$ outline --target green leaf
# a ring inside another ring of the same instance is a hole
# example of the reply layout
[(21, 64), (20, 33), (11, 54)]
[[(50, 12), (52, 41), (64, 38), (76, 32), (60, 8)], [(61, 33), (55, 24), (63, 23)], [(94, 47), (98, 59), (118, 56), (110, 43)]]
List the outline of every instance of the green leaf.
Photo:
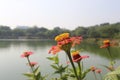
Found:
[(114, 71), (114, 69), (109, 67), (110, 66), (103, 65), (102, 66), (111, 71)]
[(54, 57), (47, 57), (47, 59), (54, 61)]
[(58, 55), (51, 57), (47, 57), (47, 59), (54, 61), (55, 64), (59, 64), (59, 60)]
[(51, 67), (57, 70), (59, 69), (57, 66), (53, 65), (51, 65)]
[(39, 67), (39, 66), (35, 68), (34, 72), (35, 74), (39, 72), (40, 72)]
[(87, 73), (91, 71), (91, 69), (87, 69), (87, 70), (83, 72), (82, 77), (83, 80), (87, 74)]
[(25, 73), (22, 75), (29, 77), (34, 77), (34, 74), (32, 73)]
[(62, 65), (60, 66), (59, 66), (58, 70), (55, 71), (55, 73), (60, 73), (65, 72), (65, 70), (68, 66), (63, 67)]
[(59, 64), (59, 59), (57, 54), (54, 58), (55, 62), (55, 64)]
[(40, 80), (41, 75), (39, 71), (36, 76), (36, 80)]

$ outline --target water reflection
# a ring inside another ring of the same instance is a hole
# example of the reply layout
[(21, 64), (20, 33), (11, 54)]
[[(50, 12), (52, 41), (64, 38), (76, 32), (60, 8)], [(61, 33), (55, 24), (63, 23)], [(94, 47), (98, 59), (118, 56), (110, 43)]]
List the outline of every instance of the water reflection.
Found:
[[(46, 40), (48, 41), (44, 40), (35, 40), (37, 41), (33, 40), (28, 40), (30, 41), (24, 40), (9, 40), (5, 41), (0, 41), (0, 48), (8, 48), (12, 45), (20, 47), (18, 46), (28, 46), (35, 49), (40, 48), (42, 49), (43, 48), (57, 44), (55, 42), (51, 40)], [(103, 57), (107, 59), (110, 59), (110, 57), (109, 57), (107, 49), (102, 49), (104, 48), (101, 49), (99, 45), (94, 43), (88, 43), (84, 42), (82, 43), (78, 46), (77, 47), (77, 48), (81, 48), (82, 49), (86, 52), (86, 51), (90, 53), (90, 54), (99, 55), (101, 57)], [(111, 47), (110, 50), (114, 59), (120, 59), (120, 48), (119, 50), (120, 47)]]
[[(25, 51), (26, 50), (30, 50), (34, 52), (35, 53), (34, 55), (30, 57), (33, 61), (38, 61), (39, 65), (40, 63), (40, 68), (43, 73), (48, 74), (53, 72), (51, 67), (50, 66), (51, 62), (45, 58), (52, 55), (49, 54), (48, 56), (48, 50), (49, 50), (51, 46), (57, 44), (53, 41), (38, 40), (36, 41), (32, 40), (28, 41), (24, 40), (23, 41), (17, 40), (13, 40), (11, 41), (0, 41), (0, 61), (1, 65), (0, 72), (1, 70), (0, 76), (0, 80), (23, 80), (25, 79), (22, 74), (23, 73), (27, 71), (28, 71), (28, 67), (26, 65), (26, 59), (21, 59), (20, 57), (21, 53)], [(83, 60), (86, 67), (90, 67), (91, 65), (104, 64), (109, 64), (109, 57), (106, 49), (100, 49), (98, 45), (97, 44), (89, 43), (84, 43), (84, 41), (81, 45), (77, 46), (77, 48), (81, 48), (85, 50), (85, 51), (82, 53), (90, 56), (90, 58)], [(115, 59), (119, 59), (120, 62), (120, 51), (118, 47), (113, 47), (112, 49), (111, 47), (112, 57), (113, 55)], [(59, 53), (60, 59), (61, 61), (62, 59), (62, 63), (66, 64), (65, 60), (66, 58), (65, 54), (66, 53), (63, 52)], [(87, 80), (89, 80), (89, 77), (92, 80), (93, 80), (91, 75), (89, 75)], [(5, 76), (7, 75), (8, 77)]]

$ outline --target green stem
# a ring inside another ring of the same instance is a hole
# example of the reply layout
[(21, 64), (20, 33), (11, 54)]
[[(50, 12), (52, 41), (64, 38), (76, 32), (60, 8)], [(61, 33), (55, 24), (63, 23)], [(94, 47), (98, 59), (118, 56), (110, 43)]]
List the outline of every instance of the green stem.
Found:
[(78, 63), (79, 71), (79, 79), (82, 80), (82, 71), (81, 67), (80, 62), (76, 62)]
[(96, 80), (98, 80), (96, 75), (95, 72), (96, 71), (93, 72), (95, 79)]
[(34, 79), (36, 80), (36, 78), (33, 67), (32, 68), (31, 63), (29, 57), (27, 57), (28, 63), (31, 69), (34, 76)]
[(77, 80), (80, 80), (77, 75), (77, 72), (74, 64), (71, 57), (70, 51), (66, 52), (70, 61), (71, 64), (74, 71), (75, 77), (76, 75)]
[(103, 80), (101, 72), (100, 74), (101, 80)]
[(115, 62), (112, 56), (110, 51), (110, 47), (107, 48), (111, 61), (110, 63), (113, 67), (115, 63)]
[(112, 57), (109, 46), (107, 49), (110, 57), (112, 61)]

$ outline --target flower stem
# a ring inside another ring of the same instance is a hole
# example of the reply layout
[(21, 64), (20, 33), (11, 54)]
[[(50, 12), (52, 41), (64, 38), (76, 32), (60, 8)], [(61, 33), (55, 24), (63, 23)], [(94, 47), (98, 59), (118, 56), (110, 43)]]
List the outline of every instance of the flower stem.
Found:
[(31, 69), (34, 76), (34, 79), (36, 80), (36, 78), (33, 67), (32, 68), (31, 63), (29, 57), (27, 57), (28, 63)]
[(98, 80), (96, 75), (94, 71), (93, 72), (95, 79), (96, 80)]
[(29, 57), (27, 57), (28, 63), (32, 71), (33, 72), (34, 72), (33, 67), (32, 68), (31, 63)]
[(110, 51), (110, 47), (107, 48), (107, 49), (110, 56), (111, 62), (110, 63), (113, 67), (115, 63), (115, 61), (112, 56)]
[(112, 57), (109, 46), (107, 49), (110, 57), (112, 61)]
[(100, 74), (101, 80), (103, 80), (101, 72)]
[(70, 52), (69, 50), (68, 52), (66, 52), (70, 61), (71, 64), (74, 71), (75, 77), (76, 75), (77, 80), (80, 80), (78, 77), (76, 69), (71, 57)]
[(82, 80), (81, 77), (82, 79), (82, 72), (81, 74), (82, 70), (81, 67), (80, 62), (76, 62), (78, 63), (79, 71), (79, 79)]

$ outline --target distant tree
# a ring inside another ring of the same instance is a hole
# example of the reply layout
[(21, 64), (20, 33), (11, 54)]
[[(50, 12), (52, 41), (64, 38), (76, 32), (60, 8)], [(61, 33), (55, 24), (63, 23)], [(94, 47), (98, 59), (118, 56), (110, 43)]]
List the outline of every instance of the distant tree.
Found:
[(11, 27), (6, 26), (0, 26), (0, 38), (10, 38), (11, 34), (12, 36), (12, 32), (10, 28)]

